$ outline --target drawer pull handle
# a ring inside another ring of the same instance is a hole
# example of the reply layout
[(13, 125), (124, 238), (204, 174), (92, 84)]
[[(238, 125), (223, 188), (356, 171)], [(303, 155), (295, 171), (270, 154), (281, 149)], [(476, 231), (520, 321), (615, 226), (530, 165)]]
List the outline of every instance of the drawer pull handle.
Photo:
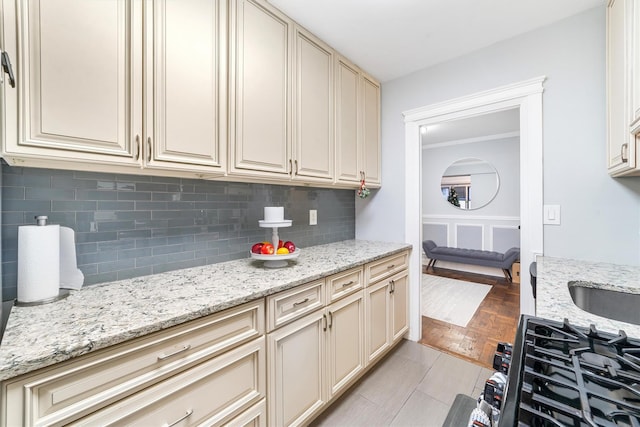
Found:
[(389, 282), (390, 286), (390, 290), (389, 293), (392, 294), (395, 292), (395, 282), (394, 280), (390, 280)]
[(295, 307), (303, 304), (309, 301), (309, 298), (308, 297), (303, 300), (298, 302), (294, 302), (293, 305)]
[(390, 269), (395, 268), (395, 264), (390, 264), (392, 265), (387, 266), (387, 269)]
[(344, 288), (353, 284), (355, 282), (352, 280), (348, 282), (343, 284), (342, 287), (343, 288)]
[(172, 427), (176, 425), (187, 418), (193, 414), (193, 409), (189, 409), (191, 410), (186, 411), (186, 414), (177, 420), (172, 423), (168, 424), (164, 424), (163, 427)]
[(162, 354), (157, 357), (158, 361), (161, 361), (181, 353), (186, 351), (190, 349), (192, 345), (188, 344), (177, 350), (173, 352), (166, 354)]
[(333, 323), (333, 315), (331, 311), (329, 311), (329, 320), (330, 318), (329, 326), (328, 326), (331, 330)]
[(148, 151), (147, 156), (147, 162), (151, 162), (152, 156), (152, 142), (151, 137), (148, 137), (147, 140)]
[(323, 314), (323, 321), (324, 325), (323, 330), (324, 331), (326, 332), (327, 328), (327, 318), (326, 314)]

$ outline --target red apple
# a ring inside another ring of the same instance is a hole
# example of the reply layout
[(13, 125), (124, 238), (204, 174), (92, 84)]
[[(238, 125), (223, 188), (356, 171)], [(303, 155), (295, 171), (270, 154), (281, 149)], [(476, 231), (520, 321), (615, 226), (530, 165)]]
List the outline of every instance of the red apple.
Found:
[(251, 252), (256, 254), (260, 254), (261, 252), (262, 246), (265, 245), (261, 242), (254, 244), (251, 249)]
[(288, 241), (283, 244), (283, 247), (287, 248), (289, 251), (289, 253), (291, 253), (295, 252), (296, 248), (295, 244), (293, 242), (289, 241)]
[(269, 243), (265, 244), (264, 244), (261, 249), (261, 253), (266, 255), (270, 255), (274, 254), (275, 250), (273, 245)]
[(282, 240), (279, 240), (278, 247), (278, 249), (283, 247), (284, 243)]

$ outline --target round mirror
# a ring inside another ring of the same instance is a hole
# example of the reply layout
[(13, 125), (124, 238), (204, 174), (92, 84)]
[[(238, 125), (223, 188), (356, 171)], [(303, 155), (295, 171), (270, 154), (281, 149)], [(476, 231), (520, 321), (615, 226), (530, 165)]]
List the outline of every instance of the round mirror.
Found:
[(452, 163), (445, 171), (442, 177), (440, 185), (442, 194), (445, 200), (455, 207), (466, 210), (478, 209), (485, 206), (493, 200), (498, 192), (499, 184), (499, 177), (495, 168), (489, 163), (483, 160), (475, 158), (465, 158)]

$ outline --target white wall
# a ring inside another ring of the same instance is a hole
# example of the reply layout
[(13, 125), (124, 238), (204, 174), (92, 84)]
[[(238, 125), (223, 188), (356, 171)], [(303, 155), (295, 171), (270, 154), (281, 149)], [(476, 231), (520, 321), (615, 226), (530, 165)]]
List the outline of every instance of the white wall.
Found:
[(403, 241), (405, 228), (403, 208), (405, 197), (418, 197), (405, 192), (403, 111), (429, 105), (543, 75), (547, 76), (543, 98), (544, 117), (544, 203), (562, 206), (562, 225), (544, 227), (544, 255), (627, 264), (640, 265), (640, 178), (612, 179), (606, 173), (605, 123), (605, 10), (603, 5), (546, 27), (491, 46), (476, 52), (383, 84), (382, 89), (382, 169), (383, 187), (369, 198), (356, 202), (356, 238), (391, 241)]

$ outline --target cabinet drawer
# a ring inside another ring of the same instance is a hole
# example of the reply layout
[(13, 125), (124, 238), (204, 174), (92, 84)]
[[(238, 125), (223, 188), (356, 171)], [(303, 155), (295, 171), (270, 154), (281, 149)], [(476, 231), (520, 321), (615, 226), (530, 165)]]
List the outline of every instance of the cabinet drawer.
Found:
[(370, 263), (365, 266), (365, 279), (367, 286), (391, 275), (408, 268), (408, 252), (406, 251), (401, 253), (384, 258)]
[(261, 401), (245, 411), (241, 414), (229, 422), (225, 424), (225, 426), (234, 427), (266, 427), (267, 423), (266, 416), (266, 399), (262, 399)]
[(362, 267), (351, 269), (331, 276), (326, 279), (327, 293), (327, 305), (343, 297), (351, 294), (363, 288), (363, 271)]
[(217, 357), (212, 358), (192, 368), (92, 414), (74, 424), (84, 426), (132, 425), (219, 425), (235, 416), (264, 397), (266, 385), (265, 366), (265, 338), (261, 337)]
[[(63, 363), (52, 368), (46, 368), (36, 374), (18, 378), (7, 383), (5, 389), (8, 405), (16, 409), (7, 414), (6, 425), (49, 425), (74, 420), (186, 369), (202, 361), (262, 335), (264, 331), (264, 306), (262, 301), (256, 301), (180, 325)], [(24, 414), (19, 408), (25, 407)]]
[(302, 286), (267, 297), (267, 328), (269, 332), (306, 314), (325, 306), (325, 280), (323, 279)]

